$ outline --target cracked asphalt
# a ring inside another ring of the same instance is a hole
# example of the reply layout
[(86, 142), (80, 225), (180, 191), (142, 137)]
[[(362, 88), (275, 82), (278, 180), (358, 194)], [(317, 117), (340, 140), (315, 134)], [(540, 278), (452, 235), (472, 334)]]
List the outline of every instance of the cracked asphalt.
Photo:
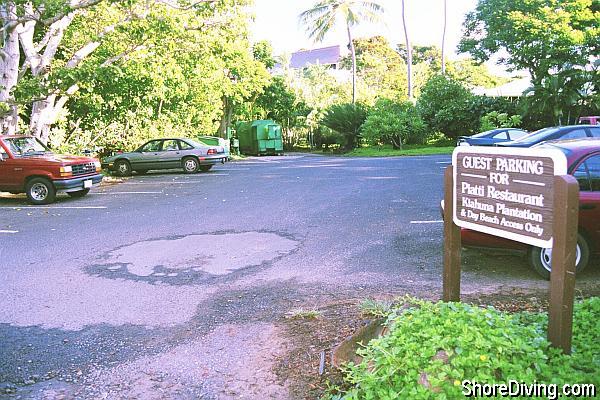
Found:
[[(135, 176), (119, 184), (103, 185), (81, 200), (61, 196), (53, 206), (29, 207), (24, 197), (0, 194), (0, 398), (64, 399), (69, 398), (211, 399), (244, 398), (288, 398), (287, 383), (275, 377), (271, 368), (289, 345), (277, 322), (291, 309), (316, 306), (330, 300), (371, 296), (378, 293), (409, 294), (439, 297), (441, 290), (442, 256), (442, 227), (439, 210), (444, 169), (450, 162), (450, 156), (358, 159), (295, 154), (282, 157), (251, 158), (217, 167), (208, 173), (185, 175), (177, 171)], [(522, 254), (469, 250), (464, 252), (462, 287), (463, 293), (494, 293), (509, 289), (544, 290), (549, 285), (530, 270)], [(578, 288), (596, 288), (600, 270), (597, 260), (578, 279)]]

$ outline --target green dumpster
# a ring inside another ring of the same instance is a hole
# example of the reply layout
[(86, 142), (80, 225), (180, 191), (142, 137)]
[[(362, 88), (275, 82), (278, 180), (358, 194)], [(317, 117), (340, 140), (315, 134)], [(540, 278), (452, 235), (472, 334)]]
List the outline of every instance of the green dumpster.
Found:
[(283, 155), (283, 143), (282, 139), (281, 126), (270, 120), (257, 120), (250, 122), (239, 122), (236, 126), (236, 130), (239, 141), (240, 150), (243, 154), (260, 155)]

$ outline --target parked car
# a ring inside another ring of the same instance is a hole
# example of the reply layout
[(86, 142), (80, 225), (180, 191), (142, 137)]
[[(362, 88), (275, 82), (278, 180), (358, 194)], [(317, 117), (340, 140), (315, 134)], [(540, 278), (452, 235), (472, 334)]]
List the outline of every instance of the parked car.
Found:
[(593, 137), (600, 138), (600, 126), (588, 125), (572, 125), (570, 126), (562, 126), (545, 128), (534, 132), (517, 140), (508, 142), (498, 143), (494, 146), (507, 147), (531, 147), (540, 143), (552, 140), (560, 140), (577, 139), (589, 137)]
[(596, 125), (600, 125), (600, 116), (585, 116), (579, 118), (578, 121), (579, 124), (585, 124)]
[[(600, 138), (549, 142), (536, 146), (536, 148), (551, 148), (558, 149), (566, 155), (568, 163), (568, 173), (574, 176), (579, 183), (580, 192), (579, 228), (576, 259), (576, 271), (580, 272), (586, 268), (590, 258), (590, 254), (600, 254)], [(467, 247), (477, 247), (500, 248), (519, 250), (526, 250), (528, 254), (528, 260), (533, 269), (546, 279), (550, 279), (552, 250), (539, 248), (502, 238), (466, 229), (461, 229), (462, 244)]]
[(30, 136), (18, 136), (0, 135), (0, 190), (16, 194), (25, 192), (31, 204), (48, 204), (54, 202), (57, 192), (65, 192), (72, 197), (84, 197), (92, 187), (99, 184), (102, 179), (100, 162), (96, 159), (88, 157), (70, 156), (54, 154), (45, 146), (35, 138)]
[(129, 176), (134, 171), (142, 175), (150, 170), (182, 168), (185, 173), (195, 173), (199, 171), (208, 172), (215, 164), (227, 162), (228, 154), (224, 146), (211, 146), (186, 138), (167, 138), (151, 140), (141, 146), (133, 152), (121, 153), (105, 158), (102, 162), (103, 168), (114, 172), (121, 176)]
[(480, 133), (470, 136), (460, 136), (457, 142), (457, 146), (491, 146), (497, 143), (517, 140), (530, 133), (527, 131), (515, 128), (499, 128)]

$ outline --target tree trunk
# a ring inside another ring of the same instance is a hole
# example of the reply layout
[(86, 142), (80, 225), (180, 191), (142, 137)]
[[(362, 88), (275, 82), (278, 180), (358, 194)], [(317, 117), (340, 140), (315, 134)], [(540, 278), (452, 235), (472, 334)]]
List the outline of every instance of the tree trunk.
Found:
[(16, 27), (9, 27), (9, 21), (16, 19), (16, 6), (14, 2), (10, 1), (0, 5), (0, 20), (3, 22), (5, 30), (3, 33), (4, 46), (0, 51), (0, 102), (3, 106), (0, 110), (0, 128), (4, 134), (13, 134), (17, 131), (18, 125), (18, 110), (11, 93), (18, 81), (20, 52), (19, 48), (18, 35)]
[(347, 32), (349, 43), (351, 53), (352, 65), (352, 103), (355, 104), (356, 102), (356, 58), (355, 47), (353, 42), (352, 37), (350, 26), (351, 25), (347, 24)]
[(56, 122), (60, 108), (56, 108), (56, 95), (51, 95), (43, 100), (35, 101), (32, 106), (30, 125), (30, 133), (38, 138), (43, 144), (48, 144), (51, 126)]
[(219, 127), (218, 132), (219, 137), (223, 138), (227, 138), (227, 128), (231, 125), (231, 121), (233, 113), (233, 105), (232, 101), (225, 96), (222, 97), (223, 108), (223, 112)]
[(405, 0), (402, 0), (401, 5), (402, 3), (402, 18), (404, 30), (406, 47), (407, 51), (407, 78), (408, 94), (408, 98), (411, 102), (413, 99), (412, 76), (412, 49), (409, 38), (405, 15)]
[(443, 0), (443, 32), (442, 37), (441, 58), (441, 71), (442, 75), (445, 75), (445, 42), (446, 38), (447, 18), (447, 0)]

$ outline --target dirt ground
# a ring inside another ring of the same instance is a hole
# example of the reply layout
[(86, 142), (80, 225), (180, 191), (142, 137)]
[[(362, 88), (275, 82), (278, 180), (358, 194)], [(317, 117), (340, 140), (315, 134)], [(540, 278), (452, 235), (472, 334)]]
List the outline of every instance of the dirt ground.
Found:
[[(335, 347), (362, 327), (371, 322), (374, 317), (362, 314), (360, 304), (365, 298), (357, 298), (332, 302), (316, 309), (320, 314), (315, 318), (284, 318), (278, 323), (284, 327), (283, 331), (288, 343), (287, 354), (277, 362), (274, 371), (281, 382), (286, 382), (289, 392), (289, 397), (295, 399), (312, 399), (319, 398), (327, 391), (334, 387), (343, 387), (343, 373), (332, 365), (332, 352)], [(520, 289), (514, 289), (492, 294), (462, 296), (462, 301), (476, 305), (491, 306), (503, 311), (512, 312), (526, 311), (537, 312), (547, 312), (549, 292), (537, 290), (527, 291)], [(600, 288), (576, 292), (576, 299), (600, 295)], [(381, 296), (375, 299), (381, 301), (391, 301), (398, 296)], [(324, 354), (324, 369), (320, 375), (322, 354)], [(428, 296), (418, 296), (424, 299)], [(429, 297), (434, 301), (439, 299)]]

